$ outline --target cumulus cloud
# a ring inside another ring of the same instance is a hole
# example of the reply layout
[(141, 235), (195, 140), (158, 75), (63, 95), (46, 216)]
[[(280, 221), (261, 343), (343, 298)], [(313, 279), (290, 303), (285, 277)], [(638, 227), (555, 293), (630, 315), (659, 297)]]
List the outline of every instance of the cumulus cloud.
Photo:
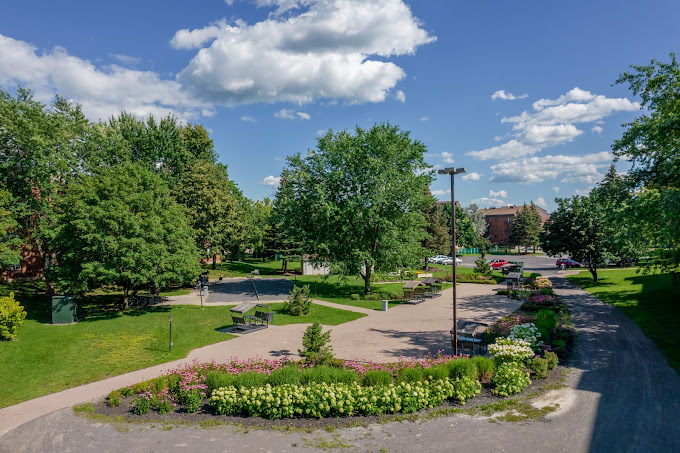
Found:
[(450, 189), (445, 189), (447, 190), (437, 190), (431, 191), (431, 194), (436, 197), (439, 197), (445, 195), (450, 194)]
[(0, 86), (9, 86), (21, 84), (32, 89), (37, 99), (44, 102), (52, 99), (56, 92), (70, 100), (81, 104), (86, 115), (92, 120), (106, 119), (124, 110), (139, 117), (145, 117), (152, 114), (158, 118), (172, 114), (183, 120), (191, 119), (201, 115), (211, 115), (213, 112), (210, 104), (197, 100), (182, 89), (181, 84), (175, 81), (163, 80), (154, 72), (129, 69), (116, 65), (98, 67), (88, 61), (70, 55), (65, 49), (58, 47), (45, 51), (40, 51), (30, 44), (0, 35)]
[(553, 186), (552, 188), (553, 192), (558, 193), (560, 192), (560, 187), (556, 186)]
[(494, 197), (507, 198), (508, 196), (507, 192), (504, 190), (500, 190), (496, 192), (492, 190), (490, 190), (489, 193), (489, 197)]
[(480, 180), (481, 176), (484, 176), (481, 174), (476, 172), (472, 172), (470, 173), (466, 173), (461, 176), (462, 180), (467, 181), (475, 181)]
[[(271, 15), (266, 20), (250, 25), (242, 21), (228, 23), (223, 20), (198, 29), (178, 31), (170, 42), (177, 49), (199, 49), (195, 56), (178, 77), (198, 98), (221, 104), (232, 105), (256, 102), (272, 102), (283, 101), (305, 103), (321, 98), (343, 99), (351, 103), (381, 102), (405, 75), (402, 68), (384, 59), (395, 56), (413, 55), (418, 47), (437, 40), (423, 29), (420, 22), (402, 0), (351, 0), (303, 1), (259, 0), (260, 6), (278, 6), (277, 12), (288, 11), (285, 15)], [(294, 10), (302, 5), (306, 8)]]
[(505, 91), (506, 90), (498, 90), (492, 94), (491, 99), (494, 100), (498, 99), (505, 100), (510, 100), (523, 99), (529, 96), (526, 94), (524, 94), (517, 96)]
[(259, 183), (257, 184), (268, 186), (279, 186), (281, 178), (280, 177), (276, 177), (272, 175), (269, 175), (262, 180), (257, 182)]
[(471, 200), (469, 204), (475, 204), (481, 207), (498, 207), (503, 206), (506, 202), (503, 200), (495, 198), (483, 197)]
[(244, 116), (240, 117), (241, 120), (247, 122), (256, 122), (256, 119), (254, 117), (250, 116)]
[(594, 133), (601, 134), (603, 132), (603, 128), (600, 126), (595, 126), (590, 130)]
[(593, 186), (590, 186), (583, 189), (577, 189), (579, 188), (574, 189), (573, 194), (575, 195), (584, 196), (588, 196), (593, 188)]
[(396, 92), (395, 99), (402, 103), (405, 103), (406, 99), (405, 93), (401, 90), (399, 90)]
[(311, 116), (307, 113), (303, 112), (296, 112), (292, 110), (288, 109), (282, 109), (277, 112), (273, 113), (275, 117), (281, 119), (288, 119), (293, 120), (297, 119), (306, 120), (310, 120)]
[[(640, 104), (636, 102), (632, 102), (626, 98), (608, 98), (602, 95), (596, 95), (577, 87), (556, 99), (541, 99), (532, 104), (533, 111), (523, 111), (520, 115), (502, 118), (501, 123), (512, 123), (512, 134), (509, 140), (503, 144), (480, 150), (470, 151), (465, 154), (483, 160), (496, 159), (505, 160), (534, 154), (547, 147), (568, 143), (585, 132), (576, 126), (583, 123), (601, 122), (604, 118), (617, 112), (639, 110)], [(592, 130), (601, 132), (602, 128), (595, 125)]]
[(499, 163), (491, 166), (493, 174), (490, 180), (496, 182), (508, 182), (537, 183), (549, 180), (556, 180), (561, 177), (560, 182), (565, 183), (570, 182), (593, 183), (600, 181), (605, 175), (599, 171), (610, 166), (613, 156), (607, 152), (601, 152), (581, 156), (549, 155), (542, 157), (534, 157), (518, 159), (513, 161)]
[(111, 57), (115, 59), (121, 63), (126, 65), (133, 66), (139, 64), (141, 61), (141, 59), (137, 57), (134, 57), (122, 54), (110, 54)]
[(539, 197), (539, 198), (535, 200), (535, 204), (538, 206), (545, 208), (548, 206), (544, 198), (543, 197)]
[(419, 121), (429, 121), (430, 119), (430, 117), (423, 117), (419, 118)]

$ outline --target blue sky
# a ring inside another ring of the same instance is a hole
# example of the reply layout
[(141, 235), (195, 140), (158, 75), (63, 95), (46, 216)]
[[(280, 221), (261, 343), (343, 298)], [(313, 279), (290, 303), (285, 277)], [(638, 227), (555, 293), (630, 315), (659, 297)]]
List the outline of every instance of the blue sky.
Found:
[[(652, 58), (667, 61), (670, 53), (678, 50), (680, 1), (467, 2), (426, 0), (207, 0), (193, 3), (155, 0), (117, 2), (4, 0), (0, 9), (0, 87), (12, 91), (18, 83), (33, 90), (37, 98), (48, 103), (56, 92), (80, 104), (90, 119), (106, 118), (124, 109), (139, 116), (172, 114), (185, 121), (202, 124), (210, 131), (221, 160), (246, 196), (255, 199), (272, 196), (286, 156), (314, 148), (318, 134), (390, 121), (428, 146), (427, 162), (437, 167), (467, 167), (468, 174), (456, 179), (456, 198), (465, 205), (474, 201), (483, 207), (534, 201), (551, 211), (554, 198), (586, 193), (611, 165), (611, 144), (623, 131), (621, 125), (640, 114), (638, 102), (625, 86), (611, 84), (632, 64), (648, 64)], [(439, 199), (450, 199), (448, 177), (438, 177), (430, 188)], [(616, 166), (626, 170), (625, 161)]]

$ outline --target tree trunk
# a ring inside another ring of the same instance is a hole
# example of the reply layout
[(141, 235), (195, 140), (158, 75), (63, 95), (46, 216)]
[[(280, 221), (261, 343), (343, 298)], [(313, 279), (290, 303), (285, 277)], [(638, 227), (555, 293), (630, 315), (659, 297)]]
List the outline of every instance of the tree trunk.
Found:
[(597, 269), (597, 267), (594, 267), (590, 268), (590, 267), (588, 268), (593, 278), (594, 283), (595, 282), (598, 282)]
[(364, 277), (365, 285), (365, 289), (364, 287), (365, 294), (367, 294), (371, 293), (371, 287), (370, 283), (371, 273), (371, 269), (368, 262), (365, 262), (365, 273)]
[(123, 290), (123, 302), (124, 310), (127, 310), (129, 307), (129, 287), (128, 285), (124, 285)]
[(282, 267), (281, 269), (283, 274), (287, 273), (287, 260), (284, 258), (282, 261)]
[(212, 269), (215, 270), (216, 270), (216, 254), (213, 254), (212, 261)]
[(427, 257), (425, 257), (425, 265), (424, 270), (429, 270), (429, 261)]

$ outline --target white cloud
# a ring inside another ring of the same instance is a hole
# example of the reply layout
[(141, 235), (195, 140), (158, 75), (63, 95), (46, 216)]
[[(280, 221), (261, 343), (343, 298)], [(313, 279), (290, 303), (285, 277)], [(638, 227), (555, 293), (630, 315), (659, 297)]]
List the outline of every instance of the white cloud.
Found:
[(483, 197), (471, 200), (469, 204), (475, 204), (481, 207), (499, 207), (505, 205), (506, 203), (505, 201), (497, 198)]
[(529, 96), (526, 94), (524, 94), (517, 96), (505, 91), (506, 90), (498, 90), (492, 94), (491, 99), (494, 100), (498, 99), (505, 100), (510, 100), (523, 99)]
[(450, 189), (445, 189), (447, 190), (437, 190), (431, 191), (431, 194), (436, 197), (438, 197), (449, 194), (451, 193)]
[[(542, 99), (533, 103), (533, 111), (523, 111), (520, 115), (502, 118), (501, 123), (512, 123), (512, 137), (505, 143), (485, 149), (467, 152), (466, 154), (481, 160), (497, 159), (504, 160), (535, 154), (545, 148), (570, 142), (583, 133), (576, 125), (583, 123), (601, 123), (603, 118), (621, 111), (633, 111), (640, 108), (640, 104), (624, 98), (610, 98), (600, 95), (596, 95), (578, 88), (574, 88), (567, 93), (554, 100), (548, 99)], [(594, 126), (592, 130), (598, 133), (603, 129), (599, 126)]]
[(127, 65), (133, 66), (138, 64), (141, 62), (141, 58), (120, 54), (110, 54), (111, 56), (112, 57), (121, 63)]
[(272, 175), (265, 177), (262, 181), (258, 181), (258, 184), (269, 186), (279, 186), (281, 178), (279, 177), (275, 177)]
[(481, 174), (476, 172), (472, 172), (470, 173), (464, 174), (461, 176), (462, 180), (467, 181), (475, 181), (480, 180), (481, 176), (484, 176)]
[(400, 102), (405, 103), (406, 99), (405, 93), (401, 90), (399, 90), (396, 92), (395, 99), (398, 100)]
[(241, 120), (247, 122), (256, 122), (256, 119), (254, 117), (250, 116), (244, 116), (240, 117)]
[(549, 155), (542, 157), (534, 157), (518, 159), (513, 161), (504, 162), (491, 166), (494, 175), (489, 180), (496, 182), (511, 182), (536, 183), (548, 180), (555, 180), (561, 176), (560, 182), (574, 182), (593, 183), (601, 180), (604, 175), (599, 169), (610, 167), (613, 156), (607, 152), (601, 152), (581, 156)]
[(553, 192), (558, 193), (560, 192), (560, 187), (556, 186), (553, 186), (552, 188)]
[(549, 207), (548, 206), (544, 198), (543, 197), (539, 197), (539, 198), (535, 200), (535, 204), (538, 206), (545, 208)]
[(573, 194), (575, 195), (584, 196), (588, 196), (593, 188), (593, 186), (590, 186), (583, 189), (577, 189), (579, 188), (574, 189)]
[(451, 164), (455, 162), (453, 158), (453, 154), (449, 152), (442, 152), (440, 155), (443, 162), (449, 164)]
[(590, 130), (594, 133), (601, 134), (603, 132), (603, 128), (600, 126), (595, 126)]
[[(178, 31), (170, 42), (177, 49), (200, 49), (178, 77), (198, 98), (219, 104), (230, 105), (258, 102), (288, 101), (300, 104), (321, 98), (343, 99), (351, 103), (381, 102), (406, 74), (398, 65), (384, 60), (389, 57), (414, 54), (418, 46), (435, 41), (412, 14), (410, 8), (401, 0), (350, 0), (302, 1), (258, 0), (260, 6), (278, 6), (275, 14), (260, 22), (250, 25), (238, 20), (230, 24), (223, 20), (199, 29)], [(296, 11), (291, 11), (300, 6), (307, 7)], [(284, 11), (289, 11), (284, 15), (277, 15)]]
[(419, 121), (429, 121), (430, 119), (430, 117), (423, 117), (419, 118)]
[(293, 120), (297, 119), (306, 120), (310, 120), (311, 116), (307, 113), (303, 112), (296, 112), (292, 110), (288, 109), (282, 109), (277, 112), (273, 113), (275, 117), (281, 119), (288, 119)]
[(40, 51), (30, 44), (0, 35), (0, 86), (10, 86), (19, 84), (32, 89), (37, 100), (48, 103), (56, 93), (82, 105), (84, 113), (92, 120), (106, 119), (124, 110), (139, 117), (146, 117), (151, 114), (158, 118), (172, 114), (182, 120), (192, 119), (201, 115), (208, 116), (214, 113), (210, 104), (197, 100), (183, 90), (181, 84), (175, 81), (163, 80), (154, 72), (129, 69), (116, 65), (98, 67), (88, 61), (69, 55), (65, 49), (59, 47), (49, 50)]
[(506, 191), (504, 190), (502, 190), (495, 192), (492, 190), (490, 190), (489, 193), (489, 197), (494, 197), (507, 198), (508, 196)]

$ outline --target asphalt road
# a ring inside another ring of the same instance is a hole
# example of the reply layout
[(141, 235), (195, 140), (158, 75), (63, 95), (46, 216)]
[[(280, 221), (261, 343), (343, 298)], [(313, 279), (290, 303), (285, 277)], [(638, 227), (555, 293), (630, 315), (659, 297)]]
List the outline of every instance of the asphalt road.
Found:
[[(523, 261), (525, 265), (524, 269), (530, 271), (539, 273), (545, 276), (558, 276), (564, 274), (555, 264), (558, 257), (549, 257), (546, 255), (540, 255), (528, 254), (526, 255), (487, 255), (486, 259), (504, 259), (508, 261)], [(459, 266), (470, 268), (475, 267), (476, 256), (461, 256), (462, 262)]]

